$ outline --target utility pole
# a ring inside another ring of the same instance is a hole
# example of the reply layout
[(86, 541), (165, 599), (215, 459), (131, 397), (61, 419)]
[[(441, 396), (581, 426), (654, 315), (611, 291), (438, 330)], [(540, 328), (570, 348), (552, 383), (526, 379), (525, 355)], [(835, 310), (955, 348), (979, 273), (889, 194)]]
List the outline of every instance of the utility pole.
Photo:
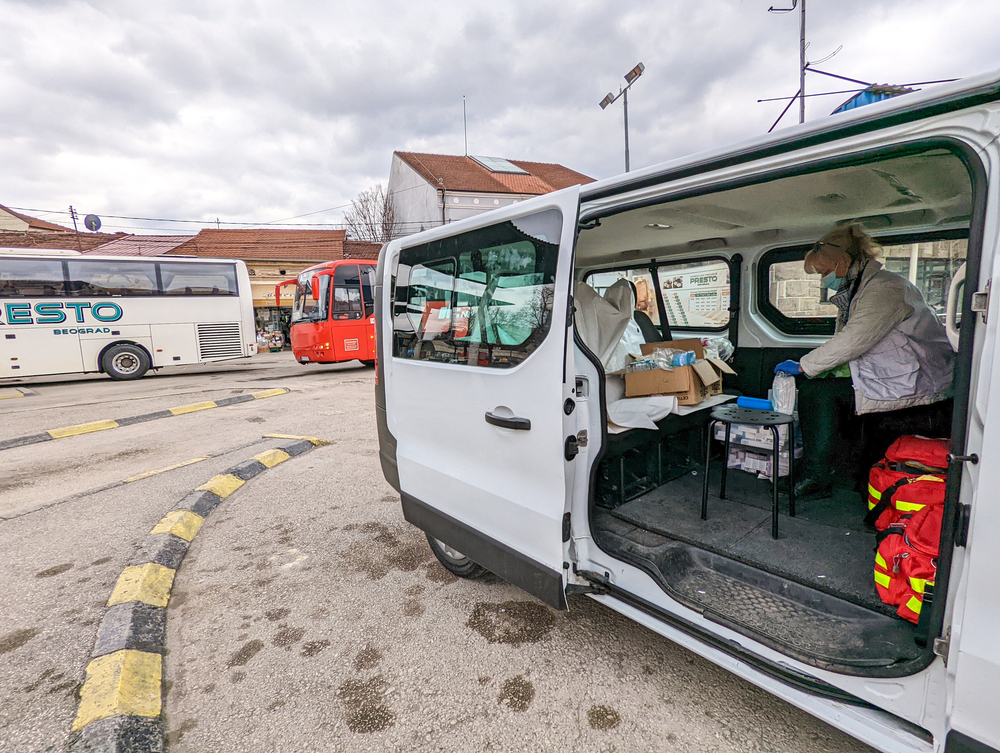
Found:
[(69, 207), (69, 212), (73, 222), (74, 228), (74, 232), (78, 248), (78, 249), (82, 254), (82, 245), (80, 240), (80, 236), (77, 225), (77, 215), (76, 211), (71, 204)]
[(628, 114), (627, 87), (623, 93), (624, 124), (625, 136), (625, 172), (630, 172), (629, 144), (628, 129)]
[(466, 101), (466, 97), (467, 96), (463, 95), (463, 118), (464, 134), (465, 152), (465, 156), (468, 156), (467, 124)]
[(805, 99), (806, 95), (805, 84), (806, 62), (806, 0), (799, 0), (800, 4), (800, 62), (799, 71), (800, 75), (799, 106), (799, 123), (802, 124), (805, 120)]

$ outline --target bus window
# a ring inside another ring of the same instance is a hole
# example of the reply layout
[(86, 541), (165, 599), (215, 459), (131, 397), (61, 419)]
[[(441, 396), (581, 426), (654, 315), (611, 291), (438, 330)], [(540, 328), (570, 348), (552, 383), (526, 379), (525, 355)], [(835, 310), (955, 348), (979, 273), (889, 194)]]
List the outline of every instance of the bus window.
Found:
[(362, 318), (361, 287), (358, 265), (338, 265), (334, 271), (334, 292), (332, 318), (338, 320)]
[(150, 262), (142, 262), (94, 260), (68, 262), (70, 295), (84, 297), (99, 296), (129, 296), (152, 295), (157, 292), (156, 272), (155, 265)]
[(361, 266), (361, 276), (362, 292), (366, 318), (372, 316), (374, 312), (374, 290), (376, 271), (374, 266), (368, 265)]
[(64, 279), (62, 262), (52, 260), (8, 259), (0, 267), (0, 298), (57, 296), (64, 294)]
[(237, 295), (235, 266), (227, 264), (206, 264), (163, 263), (159, 265), (162, 281), (162, 293), (169, 295)]

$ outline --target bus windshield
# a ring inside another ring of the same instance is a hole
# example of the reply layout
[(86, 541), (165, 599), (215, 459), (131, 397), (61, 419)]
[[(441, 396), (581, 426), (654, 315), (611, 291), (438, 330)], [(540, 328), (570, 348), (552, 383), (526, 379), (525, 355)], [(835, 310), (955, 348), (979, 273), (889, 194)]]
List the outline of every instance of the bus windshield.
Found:
[(314, 273), (308, 270), (299, 275), (296, 287), (291, 319), (292, 323), (304, 321), (321, 321), (326, 319), (329, 308), (329, 287), (330, 279), (329, 275), (320, 275), (319, 279), (320, 283), (319, 301), (314, 300), (312, 293), (312, 278)]

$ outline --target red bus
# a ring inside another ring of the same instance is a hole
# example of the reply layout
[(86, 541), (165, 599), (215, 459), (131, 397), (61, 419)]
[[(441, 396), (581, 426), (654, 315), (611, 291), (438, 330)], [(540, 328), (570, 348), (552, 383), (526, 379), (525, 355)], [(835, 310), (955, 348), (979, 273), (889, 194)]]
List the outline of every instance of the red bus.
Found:
[(342, 362), (356, 359), (367, 365), (373, 365), (376, 357), (374, 306), (374, 284), (377, 262), (351, 259), (327, 262), (308, 268), (295, 279), (283, 281), (275, 287), (276, 301), (279, 306), (281, 286), (295, 285), (290, 331), (290, 338), (294, 356), (301, 364)]

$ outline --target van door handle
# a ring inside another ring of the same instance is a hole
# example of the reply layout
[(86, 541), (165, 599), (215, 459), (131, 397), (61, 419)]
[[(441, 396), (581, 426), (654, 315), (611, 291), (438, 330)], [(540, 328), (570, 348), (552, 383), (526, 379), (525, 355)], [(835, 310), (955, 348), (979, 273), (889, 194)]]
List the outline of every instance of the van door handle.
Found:
[(499, 416), (491, 412), (486, 412), (485, 417), (486, 422), (492, 425), (515, 430), (530, 430), (531, 424), (530, 419), (519, 417), (511, 417)]

